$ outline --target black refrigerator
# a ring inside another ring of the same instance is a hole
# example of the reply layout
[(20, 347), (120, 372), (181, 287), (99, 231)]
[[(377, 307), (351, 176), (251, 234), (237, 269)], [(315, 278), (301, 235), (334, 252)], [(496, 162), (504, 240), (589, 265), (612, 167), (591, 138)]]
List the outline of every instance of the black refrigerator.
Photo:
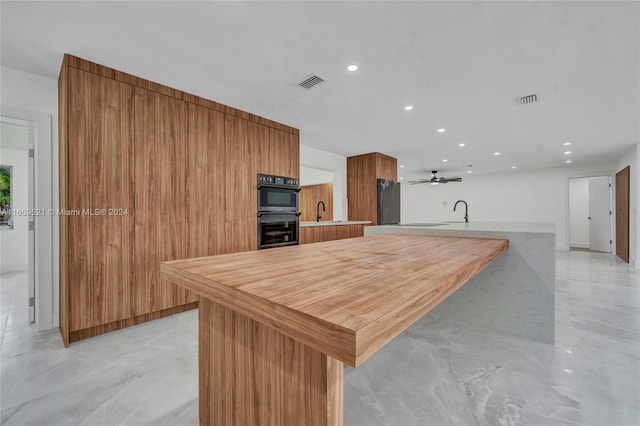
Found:
[(399, 224), (400, 220), (400, 182), (396, 182), (382, 179), (377, 179), (377, 225)]

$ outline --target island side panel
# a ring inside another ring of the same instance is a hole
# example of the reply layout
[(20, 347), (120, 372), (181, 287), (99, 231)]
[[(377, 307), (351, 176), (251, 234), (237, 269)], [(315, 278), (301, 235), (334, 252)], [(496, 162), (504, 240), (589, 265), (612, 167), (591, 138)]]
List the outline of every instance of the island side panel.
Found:
[(252, 319), (205, 298), (201, 297), (199, 303), (199, 398), (201, 425), (272, 425), (281, 424), (323, 426), (343, 425), (343, 397), (344, 367), (343, 363)]
[(380, 226), (366, 228), (365, 235), (396, 234), (443, 236), (477, 238), (503, 238), (509, 240), (509, 250), (436, 307), (426, 315), (426, 321), (438, 321), (447, 320), (460, 321), (485, 327), (510, 335), (541, 342), (553, 344), (555, 340), (555, 234), (551, 232), (523, 232), (513, 231), (448, 229), (443, 227)]

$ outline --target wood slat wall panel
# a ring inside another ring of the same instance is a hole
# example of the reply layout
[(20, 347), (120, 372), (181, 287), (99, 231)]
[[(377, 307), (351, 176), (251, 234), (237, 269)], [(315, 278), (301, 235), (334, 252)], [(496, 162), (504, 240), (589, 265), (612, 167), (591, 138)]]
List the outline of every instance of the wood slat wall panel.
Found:
[[(66, 221), (68, 241), (72, 242), (68, 248), (67, 279), (69, 302), (72, 308), (69, 322), (71, 331), (108, 323), (131, 315), (131, 302), (133, 239), (132, 227), (133, 199), (132, 125), (129, 119), (133, 105), (133, 91), (131, 87), (113, 80), (108, 80), (80, 70), (69, 69), (69, 84), (72, 88), (69, 98), (69, 113), (76, 124), (68, 129), (68, 137), (74, 148), (68, 151), (67, 204), (65, 208), (78, 211), (79, 215), (69, 216)], [(110, 215), (111, 209), (116, 209), (118, 215)]]
[(68, 66), (76, 68), (118, 81), (169, 96), (187, 102), (201, 106), (263, 125), (296, 135), (299, 135), (299, 130), (271, 120), (231, 107), (175, 89), (110, 68), (67, 54), (65, 54), (65, 60)]
[(333, 221), (333, 183), (325, 183), (321, 184), (300, 186), (300, 210), (301, 214), (300, 219), (302, 221), (316, 221), (317, 207), (318, 202), (322, 200), (325, 204), (326, 210), (325, 212), (319, 211), (322, 216), (321, 221)]

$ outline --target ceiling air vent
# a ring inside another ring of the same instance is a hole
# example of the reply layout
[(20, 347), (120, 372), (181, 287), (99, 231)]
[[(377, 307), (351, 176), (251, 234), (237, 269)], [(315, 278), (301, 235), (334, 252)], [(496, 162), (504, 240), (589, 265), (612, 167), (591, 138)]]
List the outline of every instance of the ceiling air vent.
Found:
[(316, 74), (312, 74), (306, 78), (301, 82), (297, 85), (306, 89), (309, 89), (313, 87), (326, 81), (326, 79)]
[(524, 96), (523, 96), (518, 99), (518, 104), (523, 105), (531, 104), (533, 103), (537, 103), (540, 96), (536, 93), (528, 95)]

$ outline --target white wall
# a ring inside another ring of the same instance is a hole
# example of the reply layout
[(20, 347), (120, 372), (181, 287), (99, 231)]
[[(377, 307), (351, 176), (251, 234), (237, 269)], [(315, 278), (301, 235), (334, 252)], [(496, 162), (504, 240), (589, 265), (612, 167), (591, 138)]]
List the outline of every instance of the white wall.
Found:
[[(637, 144), (631, 148), (620, 158), (615, 167), (615, 172), (618, 172), (628, 166), (630, 166), (630, 227), (629, 255), (630, 263), (635, 264), (636, 268), (640, 269), (640, 254), (638, 248), (638, 241), (640, 241), (640, 228), (638, 212), (638, 201), (640, 198), (640, 177), (638, 173), (640, 169), (640, 144)], [(615, 184), (615, 175), (613, 181)]]
[[(49, 209), (58, 209), (58, 111), (57, 80), (50, 79), (0, 66), (0, 115), (29, 121), (37, 123), (35, 170), (36, 208)], [(58, 327), (58, 278), (59, 274), (58, 221), (56, 217), (48, 216), (36, 217), (36, 269), (35, 273), (36, 283), (36, 322), (40, 330)]]
[[(13, 229), (4, 229), (0, 230), (0, 272), (5, 272), (26, 271), (28, 267), (28, 217), (16, 215), (13, 218)], [(4, 149), (0, 149), (0, 163), (4, 166), (13, 166), (12, 175), (12, 190), (11, 209), (28, 209), (28, 151), (24, 150)], [(25, 140), (25, 146), (28, 146), (28, 140)]]
[(320, 184), (327, 183), (333, 183), (334, 179), (334, 175), (333, 171), (322, 170), (305, 166), (300, 166), (300, 185), (303, 186)]
[(347, 220), (346, 170), (346, 157), (325, 151), (303, 145), (304, 141), (304, 133), (301, 131), (300, 160), (300, 165), (312, 168), (324, 170), (333, 172), (333, 203), (334, 207), (333, 216), (334, 220)]
[(570, 222), (570, 247), (576, 247), (589, 248), (589, 201), (588, 178), (569, 179), (569, 194), (570, 200), (569, 204)]
[(452, 212), (455, 201), (462, 199), (469, 203), (470, 221), (551, 222), (556, 224), (556, 249), (569, 250), (568, 224), (569, 220), (569, 178), (612, 174), (615, 164), (601, 164), (597, 165), (575, 166), (475, 176), (471, 175), (462, 176), (463, 182), (440, 185), (431, 185), (427, 184), (415, 185), (403, 184), (401, 200), (401, 217), (403, 223), (451, 220), (463, 220), (464, 212), (461, 204), (456, 212)]

